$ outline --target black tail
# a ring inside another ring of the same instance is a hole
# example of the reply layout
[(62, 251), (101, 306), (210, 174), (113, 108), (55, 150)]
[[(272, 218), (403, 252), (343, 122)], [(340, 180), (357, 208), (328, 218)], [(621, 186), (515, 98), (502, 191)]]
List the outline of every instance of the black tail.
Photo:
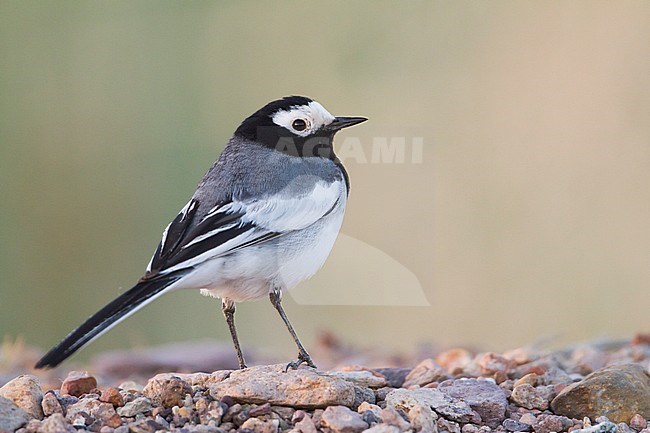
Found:
[(84, 323), (69, 334), (56, 346), (38, 361), (34, 368), (50, 368), (55, 367), (85, 345), (102, 334), (123, 319), (161, 294), (163, 290), (184, 276), (188, 270), (184, 270), (175, 273), (141, 281), (132, 288), (118, 297), (88, 319)]

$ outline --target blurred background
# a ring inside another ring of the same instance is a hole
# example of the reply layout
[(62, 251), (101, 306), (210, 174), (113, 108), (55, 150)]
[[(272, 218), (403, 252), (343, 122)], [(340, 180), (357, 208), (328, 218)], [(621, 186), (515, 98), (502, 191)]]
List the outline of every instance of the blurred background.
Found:
[[(286, 310), (309, 348), (320, 331), (329, 331), (353, 345), (399, 351), (425, 344), (504, 350), (551, 337), (556, 345), (598, 338), (626, 337), (649, 328), (650, 294), (650, 4), (643, 2), (395, 2), (375, 1), (304, 3), (300, 2), (44, 1), (1, 1), (0, 12), (0, 336), (48, 349), (87, 317), (133, 284), (142, 274), (164, 228), (183, 205), (241, 120), (269, 101), (292, 93), (311, 96), (336, 115), (366, 115), (371, 121), (340, 134), (338, 142), (353, 185), (342, 234), (325, 269), (286, 298)], [(81, 353), (81, 360), (101, 351), (207, 338), (230, 339), (217, 302), (190, 291), (166, 295), (119, 325)], [(237, 315), (240, 337), (247, 346), (286, 358), (295, 354), (292, 342), (268, 301), (240, 305)], [(405, 162), (371, 160), (378, 139), (404, 137)], [(418, 138), (422, 144), (421, 158), (410, 158)]]

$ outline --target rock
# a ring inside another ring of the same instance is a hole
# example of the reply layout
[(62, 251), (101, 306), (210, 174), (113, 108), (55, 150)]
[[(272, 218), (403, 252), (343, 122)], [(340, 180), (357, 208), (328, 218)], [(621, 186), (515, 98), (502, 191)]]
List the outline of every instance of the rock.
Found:
[(551, 407), (554, 413), (577, 419), (585, 417), (595, 418), (603, 415), (613, 422), (627, 422), (637, 413), (644, 418), (650, 418), (650, 377), (639, 364), (624, 364), (606, 367), (592, 373), (580, 382), (572, 384), (563, 389), (551, 403)]
[(508, 431), (513, 432), (526, 432), (531, 430), (531, 425), (518, 421), (516, 421), (512, 419), (506, 419), (502, 424), (504, 428)]
[(368, 428), (370, 426), (365, 422), (364, 422), (360, 414), (349, 409), (347, 406), (330, 406), (326, 408), (321, 417), (321, 425), (334, 433), (358, 433)]
[(534, 387), (537, 386), (539, 380), (539, 376), (535, 373), (529, 373), (514, 382), (514, 387), (524, 384), (528, 384)]
[(124, 391), (131, 392), (142, 392), (143, 388), (143, 386), (139, 384), (134, 381), (125, 381), (116, 387)]
[(369, 388), (354, 386), (355, 397), (353, 403), (350, 407), (358, 407), (361, 403), (366, 402), (373, 404), (377, 403), (376, 402), (376, 397), (374, 392)]
[(115, 407), (120, 407), (124, 405), (124, 400), (118, 389), (113, 387), (110, 387), (103, 390), (99, 398), (100, 401), (112, 404)]
[(481, 375), (490, 376), (499, 373), (507, 374), (516, 366), (515, 362), (495, 353), (488, 352), (479, 355), (476, 357), (475, 362), (479, 372)]
[(311, 409), (340, 405), (352, 407), (355, 401), (355, 386), (348, 381), (323, 375), (311, 369), (298, 369), (285, 371), (286, 364), (278, 364), (267, 366), (258, 366), (232, 372), (228, 378), (209, 387), (211, 396), (216, 399), (225, 396), (229, 396), (240, 402), (260, 404), (269, 402), (273, 405), (281, 405)]
[(150, 379), (143, 390), (143, 394), (151, 400), (156, 405), (162, 405), (163, 407), (170, 408), (174, 406), (182, 406), (186, 395), (192, 393), (192, 389), (189, 384), (175, 375), (169, 374), (159, 374)]
[(300, 421), (295, 424), (295, 428), (302, 433), (317, 433), (318, 431), (316, 426), (313, 420), (309, 415), (305, 414)]
[(344, 380), (352, 383), (357, 386), (369, 388), (379, 388), (387, 386), (388, 382), (384, 376), (373, 374), (371, 371), (365, 370), (359, 371), (331, 371), (320, 373), (321, 375)]
[(465, 349), (456, 348), (454, 349), (448, 350), (438, 355), (435, 360), (438, 364), (447, 369), (448, 372), (453, 375), (462, 373), (471, 363), (473, 359), (473, 357), (471, 353)]
[(62, 383), (60, 391), (62, 395), (69, 395), (79, 397), (84, 394), (88, 393), (97, 387), (97, 383), (96, 379), (85, 371), (80, 372), (78, 371), (71, 371)]
[(430, 407), (421, 405), (414, 405), (408, 413), (411, 425), (416, 432), (423, 433), (437, 433), (437, 420), (438, 416), (434, 413)]
[(406, 376), (410, 373), (411, 369), (405, 368), (378, 368), (373, 370), (381, 374), (385, 377), (388, 386), (397, 388), (402, 387), (405, 380)]
[(22, 409), (16, 406), (13, 401), (3, 397), (0, 397), (0, 431), (13, 432), (25, 424), (29, 419), (29, 415)]
[(647, 428), (648, 424), (644, 417), (639, 414), (635, 414), (631, 419), (629, 423), (630, 427), (638, 432), (642, 430)]
[(31, 418), (41, 420), (43, 419), (43, 411), (41, 405), (43, 394), (38, 378), (31, 375), (22, 375), (10, 381), (0, 388), (0, 396), (1, 396), (13, 401), (17, 406), (25, 411)]
[(358, 413), (363, 414), (368, 411), (372, 412), (375, 416), (377, 419), (381, 419), (381, 413), (382, 409), (378, 406), (374, 404), (371, 404), (367, 402), (363, 402), (358, 406), (357, 411)]
[(442, 382), (437, 389), (449, 396), (463, 401), (479, 414), (483, 422), (492, 427), (499, 425), (505, 418), (506, 410), (508, 403), (506, 396), (503, 390), (491, 380), (464, 379)]
[(125, 404), (124, 406), (117, 409), (118, 414), (123, 417), (133, 417), (140, 413), (144, 413), (148, 412), (152, 410), (152, 403), (148, 398), (144, 397), (139, 397), (134, 400)]
[(386, 397), (386, 405), (394, 407), (407, 413), (414, 407), (418, 405), (429, 407), (442, 416), (454, 421), (479, 423), (481, 419), (480, 415), (475, 411), (466, 403), (441, 392), (440, 390), (431, 388), (417, 388), (412, 390), (402, 389), (396, 389), (390, 392)]
[(391, 425), (383, 424), (378, 424), (376, 425), (363, 431), (363, 433), (400, 433), (400, 430), (396, 427)]
[(588, 427), (581, 429), (573, 430), (573, 433), (617, 433), (617, 426), (612, 422), (606, 421), (601, 423)]
[(38, 433), (75, 433), (77, 430), (71, 425), (67, 423), (65, 419), (61, 413), (55, 413), (44, 420), (41, 424), (40, 428), (38, 429)]
[(574, 424), (571, 420), (565, 417), (556, 415), (541, 414), (537, 419), (533, 426), (535, 433), (544, 433), (559, 432), (567, 430), (567, 429)]
[(50, 416), (53, 414), (58, 413), (63, 414), (63, 408), (60, 403), (56, 395), (53, 391), (48, 391), (43, 397), (41, 404), (44, 416)]
[(421, 362), (407, 375), (403, 384), (404, 389), (414, 386), (423, 386), (430, 383), (443, 381), (449, 378), (447, 370), (432, 359), (426, 359)]
[(527, 412), (527, 413), (522, 414), (519, 420), (521, 422), (527, 424), (531, 426), (537, 424), (537, 419), (535, 415), (531, 413)]
[(410, 423), (405, 420), (398, 412), (394, 407), (389, 406), (381, 410), (381, 418), (383, 423), (391, 425), (398, 427), (400, 431), (407, 431), (410, 427)]
[[(67, 408), (66, 418), (74, 424), (75, 424), (74, 420), (79, 419), (80, 414), (87, 414), (95, 420), (99, 420), (102, 424), (110, 424), (110, 426), (115, 427), (119, 424), (119, 418), (112, 404), (89, 398), (84, 398)], [(116, 418), (117, 416), (117, 425), (116, 425)]]
[(553, 397), (553, 387), (535, 387), (528, 383), (523, 383), (514, 387), (510, 397), (512, 401), (519, 405), (528, 409), (532, 409), (545, 410), (549, 407), (549, 403)]
[(241, 425), (240, 429), (249, 429), (257, 433), (278, 433), (279, 420), (272, 420), (264, 421), (257, 418), (249, 418)]

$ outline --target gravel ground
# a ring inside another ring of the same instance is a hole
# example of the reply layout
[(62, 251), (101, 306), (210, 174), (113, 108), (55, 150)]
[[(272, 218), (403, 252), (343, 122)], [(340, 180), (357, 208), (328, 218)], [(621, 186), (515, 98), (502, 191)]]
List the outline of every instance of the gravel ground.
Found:
[(0, 368), (0, 432), (41, 433), (88, 431), (106, 433), (152, 433), (157, 431), (235, 433), (362, 433), (422, 432), (426, 433), (555, 432), (598, 433), (650, 433), (650, 335), (637, 335), (632, 341), (583, 345), (552, 353), (524, 347), (503, 353), (477, 352), (459, 348), (429, 353), (416, 362), (413, 356), (390, 356), (369, 350), (359, 355), (331, 337), (322, 339), (314, 358), (328, 368), (316, 370), (307, 368), (285, 371), (285, 364), (269, 364), (259, 357), (254, 359), (258, 365), (241, 371), (232, 369), (233, 360), (228, 348), (205, 344), (192, 349), (177, 347), (106, 355), (86, 365), (87, 371), (58, 370), (46, 372), (26, 370), (39, 355), (38, 351), (23, 346), (3, 349)]

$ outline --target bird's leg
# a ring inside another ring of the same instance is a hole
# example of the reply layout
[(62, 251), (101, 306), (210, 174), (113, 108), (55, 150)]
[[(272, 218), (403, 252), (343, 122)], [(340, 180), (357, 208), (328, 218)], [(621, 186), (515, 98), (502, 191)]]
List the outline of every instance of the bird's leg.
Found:
[(296, 345), (299, 351), (298, 358), (296, 361), (288, 363), (285, 371), (291, 368), (296, 369), (300, 365), (304, 363), (313, 368), (317, 368), (311, 359), (311, 358), (301, 343), (286, 315), (281, 304), (281, 299), (282, 291), (276, 288), (273, 288), (270, 293), (270, 300), (284, 322)]
[(247, 368), (243, 355), (239, 342), (235, 325), (234, 320), (235, 308), (235, 304), (233, 301), (226, 299), (222, 299), (222, 310), (229, 328), (229, 329), (237, 356), (240, 370)]

